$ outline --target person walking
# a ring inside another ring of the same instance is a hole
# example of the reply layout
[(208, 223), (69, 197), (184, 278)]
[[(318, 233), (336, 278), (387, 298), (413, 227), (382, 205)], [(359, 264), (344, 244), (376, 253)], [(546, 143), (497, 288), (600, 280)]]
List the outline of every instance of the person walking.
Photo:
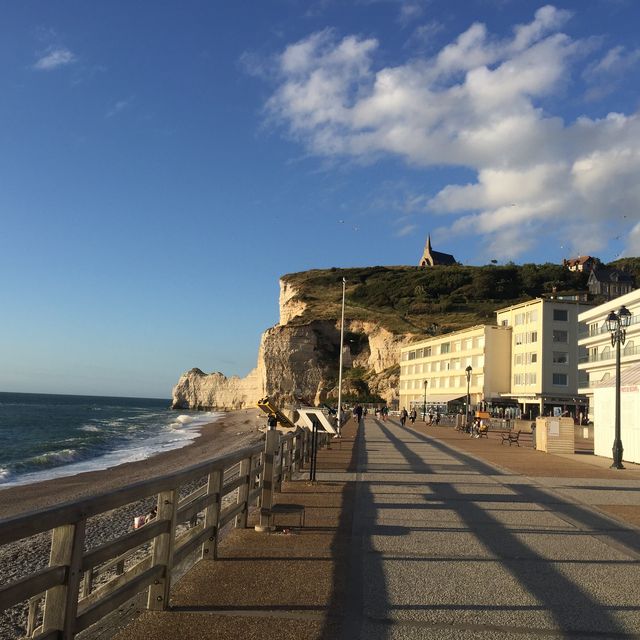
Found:
[(354, 413), (357, 421), (358, 426), (360, 423), (362, 418), (363, 410), (362, 408), (358, 403), (354, 409)]
[(417, 412), (415, 408), (413, 409), (412, 409), (409, 415), (412, 426), (415, 422), (417, 418)]
[(385, 404), (382, 408), (382, 417), (383, 421), (386, 421), (388, 416), (389, 410), (387, 405)]
[(408, 416), (408, 412), (407, 412), (406, 408), (403, 408), (401, 412), (400, 420), (401, 424), (404, 427), (406, 425), (406, 421)]

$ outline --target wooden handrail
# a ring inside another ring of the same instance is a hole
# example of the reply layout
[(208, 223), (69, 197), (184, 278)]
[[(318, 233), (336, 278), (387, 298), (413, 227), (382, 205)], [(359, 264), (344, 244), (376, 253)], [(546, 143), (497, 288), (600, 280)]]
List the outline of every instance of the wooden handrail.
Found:
[(262, 450), (262, 444), (257, 444), (189, 467), (180, 471), (138, 482), (119, 489), (95, 495), (80, 500), (38, 510), (24, 514), (0, 520), (0, 545), (47, 531), (64, 524), (74, 523), (82, 520), (161, 492), (166, 491), (177, 485), (181, 485), (204, 476), (215, 470), (223, 470), (249, 456)]
[[(279, 454), (277, 465), (268, 479), (269, 465), (265, 466), (265, 445), (260, 443), (166, 474), (86, 498), (0, 520), (0, 545), (48, 531), (52, 532), (50, 566), (0, 588), (0, 611), (30, 599), (30, 631), (34, 632), (37, 603), (45, 596), (43, 609), (44, 623), (34, 633), (69, 639), (137, 593), (148, 590), (148, 608), (164, 609), (167, 605), (173, 570), (189, 555), (200, 549), (199, 559), (216, 557), (218, 533), (223, 526), (235, 518), (235, 527), (246, 527), (250, 504), (264, 500), (264, 491), (278, 490), (281, 478), (290, 478), (294, 470), (299, 469), (309, 442), (309, 433), (306, 429), (281, 435), (270, 455)], [(88, 518), (157, 495), (157, 519), (138, 529), (119, 536), (89, 551), (84, 552), (84, 532)], [(152, 553), (126, 569), (125, 562), (136, 550), (151, 542)], [(179, 500), (180, 488), (186, 484), (206, 477), (208, 482)], [(204, 513), (203, 519), (193, 528), (177, 536), (178, 525), (188, 520), (195, 524), (199, 513)], [(223, 507), (223, 496), (236, 492), (236, 502)], [(93, 582), (96, 575), (111, 576), (94, 590)], [(115, 577), (106, 572), (116, 568)]]

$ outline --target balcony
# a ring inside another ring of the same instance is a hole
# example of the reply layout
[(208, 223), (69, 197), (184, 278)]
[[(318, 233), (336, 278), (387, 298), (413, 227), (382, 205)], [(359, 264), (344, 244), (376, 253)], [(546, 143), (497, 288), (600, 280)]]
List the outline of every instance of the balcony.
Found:
[[(579, 324), (578, 337), (579, 340), (584, 338), (593, 337), (609, 333), (603, 318), (602, 324), (594, 331), (590, 331), (588, 326), (580, 325)], [(632, 315), (629, 327), (632, 327), (633, 325), (640, 324), (640, 313), (636, 313)]]
[[(578, 358), (578, 364), (593, 363), (614, 360), (616, 356), (615, 349), (612, 348), (609, 352), (597, 354), (596, 356), (583, 356)], [(621, 358), (623, 359), (630, 356), (640, 355), (640, 346), (624, 348), (621, 351)]]

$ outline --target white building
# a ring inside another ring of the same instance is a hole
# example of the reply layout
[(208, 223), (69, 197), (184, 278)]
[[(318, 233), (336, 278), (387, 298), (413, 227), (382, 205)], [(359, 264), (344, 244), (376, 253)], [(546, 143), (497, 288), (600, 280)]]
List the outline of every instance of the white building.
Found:
[(639, 423), (638, 414), (632, 411), (638, 393), (633, 372), (640, 366), (640, 288), (582, 313), (579, 317), (580, 326), (579, 345), (585, 352), (578, 365), (580, 376), (580, 390), (589, 400), (589, 417), (594, 423), (594, 449), (596, 454), (611, 457), (613, 434), (615, 376), (616, 347), (611, 344), (611, 337), (604, 321), (612, 310), (616, 312), (624, 305), (631, 314), (630, 323), (626, 330), (625, 344), (621, 346), (621, 430), (624, 449), (624, 460), (640, 462), (640, 448), (634, 452), (633, 440), (630, 436)]
[(512, 327), (511, 364), (511, 386), (507, 395), (520, 406), (524, 416), (531, 419), (539, 415), (568, 411), (575, 416), (586, 410), (586, 399), (579, 394), (577, 371), (577, 363), (580, 355), (578, 343), (578, 315), (590, 306), (575, 300), (558, 298), (537, 298), (496, 311), (498, 325)]
[(444, 411), (449, 403), (454, 403), (459, 409), (466, 403), (467, 386), (467, 367), (471, 367), (469, 385), (472, 408), (481, 402), (500, 398), (502, 393), (509, 390), (511, 329), (507, 327), (480, 325), (467, 329), (427, 339), (401, 349), (400, 396), (400, 408), (422, 410), (423, 405)]

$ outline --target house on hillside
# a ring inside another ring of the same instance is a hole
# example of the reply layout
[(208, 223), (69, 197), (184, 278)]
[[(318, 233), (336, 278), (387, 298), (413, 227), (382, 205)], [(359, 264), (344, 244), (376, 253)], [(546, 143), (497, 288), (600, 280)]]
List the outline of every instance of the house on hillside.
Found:
[(589, 294), (596, 296), (603, 296), (610, 300), (619, 296), (627, 294), (635, 289), (635, 280), (633, 276), (613, 268), (597, 267), (591, 271), (588, 281)]
[(449, 266), (458, 264), (453, 255), (432, 250), (431, 243), (429, 235), (421, 258), (418, 265), (422, 267), (429, 266)]
[(598, 259), (591, 256), (578, 256), (577, 258), (563, 259), (563, 266), (567, 268), (569, 271), (578, 272), (589, 272), (599, 263)]

